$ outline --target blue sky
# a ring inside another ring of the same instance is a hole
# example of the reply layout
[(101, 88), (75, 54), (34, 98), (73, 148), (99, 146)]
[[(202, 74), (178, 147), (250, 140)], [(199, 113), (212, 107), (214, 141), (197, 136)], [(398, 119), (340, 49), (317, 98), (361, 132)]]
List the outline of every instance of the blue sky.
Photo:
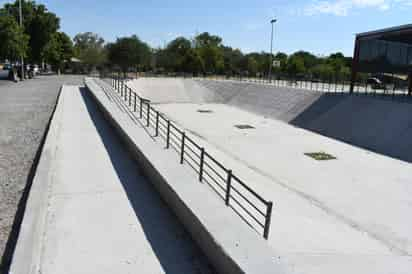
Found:
[[(154, 47), (162, 46), (177, 36), (193, 37), (197, 33), (205, 31), (222, 36), (224, 44), (240, 49), (245, 52), (258, 51), (269, 51), (270, 44), (270, 18), (278, 18), (275, 28), (274, 51), (293, 52), (300, 49), (307, 50), (319, 55), (325, 55), (339, 50), (348, 56), (352, 56), (354, 35), (357, 33), (387, 27), (412, 23), (412, 0), (310, 0), (306, 1), (296, 0), (247, 0), (210, 0), (206, 1), (180, 0), (123, 0), (119, 1), (107, 0), (38, 0), (37, 2), (43, 3), (60, 17), (62, 30), (73, 37), (76, 33), (90, 31), (98, 33), (108, 41), (112, 41), (121, 36), (135, 34)], [(8, 1), (0, 0), (0, 4)]]

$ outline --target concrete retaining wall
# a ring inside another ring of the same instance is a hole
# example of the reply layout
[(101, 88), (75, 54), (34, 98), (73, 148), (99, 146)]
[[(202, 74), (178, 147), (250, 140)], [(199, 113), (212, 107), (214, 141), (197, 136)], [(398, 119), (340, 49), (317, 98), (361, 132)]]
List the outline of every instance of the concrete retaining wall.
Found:
[(188, 169), (178, 163), (176, 156), (173, 152), (165, 151), (162, 145), (153, 141), (142, 128), (140, 128), (112, 102), (108, 98), (100, 87), (93, 79), (86, 79), (86, 85), (102, 112), (127, 146), (135, 159), (143, 167), (142, 171), (153, 184), (165, 201), (173, 211), (195, 241), (203, 251), (219, 273), (286, 273), (284, 265), (262, 237), (252, 230), (229, 208), (225, 207), (224, 202), (206, 186), (199, 183), (196, 176)]

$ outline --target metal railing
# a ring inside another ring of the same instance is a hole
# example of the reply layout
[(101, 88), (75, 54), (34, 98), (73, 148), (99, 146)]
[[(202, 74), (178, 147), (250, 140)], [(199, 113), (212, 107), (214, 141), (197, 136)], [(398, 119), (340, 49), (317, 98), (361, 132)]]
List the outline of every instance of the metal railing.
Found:
[(312, 76), (297, 77), (286, 75), (280, 75), (271, 79), (264, 77), (250, 77), (239, 75), (205, 75), (195, 76), (183, 74), (148, 74), (140, 77), (156, 77), (179, 78), (186, 78), (201, 79), (235, 81), (254, 83), (258, 83), (278, 87), (282, 87), (323, 92), (329, 94), (342, 94), (344, 93), (356, 95), (372, 95), (412, 98), (412, 93), (408, 90), (408, 86), (405, 81), (395, 81), (391, 83), (381, 84), (373, 84), (368, 82), (367, 78), (358, 78), (353, 84), (353, 90), (351, 93), (351, 82), (346, 79), (337, 77), (323, 78), (316, 78)]
[[(262, 233), (264, 238), (268, 239), (270, 230), (273, 202), (268, 201), (263, 198), (230, 170), (227, 168), (193, 140), (182, 130), (177, 127), (172, 121), (152, 106), (149, 100), (142, 98), (131, 89), (122, 78), (111, 77), (110, 80), (111, 85), (118, 94), (124, 101), (132, 112), (138, 113), (137, 117), (141, 119), (147, 128), (153, 127), (154, 133), (154, 137), (160, 137), (164, 139), (166, 149), (174, 149), (179, 155), (180, 165), (185, 163), (189, 166), (196, 172), (200, 183), (205, 183), (211, 187), (213, 191), (223, 199), (226, 205), (231, 207), (246, 223), (254, 229)], [(261, 229), (257, 230), (256, 227)]]
[(235, 81), (251, 83), (258, 83), (278, 87), (282, 87), (306, 90), (312, 90), (331, 94), (336, 93), (340, 93), (372, 95), (395, 96), (408, 96), (412, 95), (409, 91), (407, 85), (402, 85), (394, 83), (378, 85), (368, 83), (366, 79), (362, 80), (357, 80), (353, 85), (353, 90), (351, 93), (351, 82), (340, 79), (334, 78), (319, 80), (321, 79), (302, 79), (291, 77), (285, 77), (285, 76), (274, 79), (236, 76), (235, 77), (219, 76), (209, 76), (205, 77), (194, 77), (198, 79), (205, 79), (227, 81)]

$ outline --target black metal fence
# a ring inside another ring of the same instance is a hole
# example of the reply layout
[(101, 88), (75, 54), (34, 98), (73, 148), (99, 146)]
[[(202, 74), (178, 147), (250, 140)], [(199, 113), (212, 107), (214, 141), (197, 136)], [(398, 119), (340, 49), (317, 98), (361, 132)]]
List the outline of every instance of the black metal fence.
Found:
[(324, 79), (315, 79), (291, 77), (284, 76), (274, 79), (250, 77), (236, 76), (226, 77), (228, 76), (209, 75), (211, 76), (194, 77), (198, 79), (223, 80), (236, 81), (252, 83), (259, 83), (268, 85), (272, 85), (276, 87), (285, 87), (298, 89), (318, 91), (328, 93), (346, 93), (361, 94), (391, 96), (410, 96), (407, 84), (405, 81), (400, 81), (386, 84), (374, 82), (367, 79), (359, 79), (353, 83), (353, 90), (351, 93), (351, 82), (346, 80), (331, 78), (326, 80)]
[(368, 81), (367, 79), (363, 80), (359, 80), (353, 83), (353, 90), (351, 93), (351, 83), (352, 82), (333, 78), (327, 80), (311, 79), (302, 79), (290, 77), (284, 77), (270, 80), (266, 78), (233, 77), (232, 77), (224, 77), (215, 76), (208, 79), (221, 80), (232, 80), (244, 82), (268, 84), (277, 87), (286, 87), (298, 89), (311, 90), (329, 93), (348, 93), (359, 94), (382, 95), (393, 95), (391, 96), (400, 95), (405, 96), (409, 95), (408, 87), (406, 83), (402, 84), (398, 83), (376, 83)]
[(160, 77), (185, 78), (238, 81), (252, 83), (259, 83), (268, 85), (272, 85), (276, 87), (285, 87), (298, 89), (318, 91), (328, 93), (342, 93), (363, 94), (371, 95), (394, 96), (412, 96), (408, 89), (408, 84), (406, 80), (395, 80), (385, 83), (373, 82), (373, 79), (365, 77), (357, 79), (353, 84), (353, 90), (351, 93), (351, 82), (342, 78), (316, 78), (305, 76), (298, 77), (283, 75), (270, 79), (266, 77), (248, 77), (240, 75), (234, 75), (230, 76), (226, 75), (202, 75), (193, 77), (191, 74), (154, 74), (146, 73), (144, 77)]
[(166, 149), (173, 149), (179, 154), (179, 158), (181, 165), (185, 163), (189, 166), (197, 173), (199, 182), (208, 184), (213, 190), (218, 195), (225, 201), (226, 206), (229, 206), (250, 226), (257, 231), (256, 227), (260, 228), (260, 234), (263, 229), (263, 237), (268, 240), (271, 221), (273, 202), (264, 199), (243, 181), (206, 151), (206, 150), (189, 137), (184, 131), (180, 129), (170, 120), (152, 106), (149, 100), (142, 98), (133, 91), (126, 83), (124, 79), (113, 77), (110, 79), (111, 85), (132, 111), (136, 113), (146, 126), (153, 128), (155, 137), (163, 137)]

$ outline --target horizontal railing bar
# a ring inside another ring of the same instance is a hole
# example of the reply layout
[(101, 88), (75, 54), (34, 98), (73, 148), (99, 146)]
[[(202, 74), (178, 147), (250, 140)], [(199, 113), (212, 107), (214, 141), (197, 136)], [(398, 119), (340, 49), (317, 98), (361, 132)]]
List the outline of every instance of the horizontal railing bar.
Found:
[(266, 213), (263, 212), (250, 201), (238, 190), (234, 187), (232, 185), (231, 189), (235, 191), (235, 193), (241, 197), (251, 206), (264, 217), (266, 217)]
[(236, 204), (242, 209), (243, 209), (243, 211), (247, 213), (247, 215), (253, 219), (253, 220), (263, 228), (264, 228), (264, 224), (261, 223), (260, 220), (259, 220), (243, 206), (241, 203), (231, 196), (230, 202), (231, 201), (235, 201)]
[(229, 170), (227, 169), (219, 162), (214, 158), (207, 152), (205, 150), (205, 156), (212, 160), (213, 162), (225, 171), (227, 172)]
[(200, 150), (201, 150), (201, 147), (193, 141), (190, 137), (186, 136), (187, 141), (188, 141), (194, 145), (194, 146)]
[(205, 182), (210, 186), (215, 193), (217, 193), (220, 198), (222, 198), (223, 201), (225, 197), (224, 194), (220, 193), (218, 189), (215, 186), (215, 184), (210, 183), (206, 177), (203, 178), (204, 182)]
[(198, 172), (197, 171), (197, 167), (194, 166), (192, 162), (187, 160), (187, 158), (184, 158), (184, 162), (186, 162), (197, 174)]
[(184, 132), (182, 131), (175, 126), (174, 123), (171, 122), (170, 124), (172, 129), (173, 128), (178, 132), (181, 134)]
[(233, 179), (239, 183), (239, 184), (250, 192), (257, 198), (262, 202), (267, 205), (268, 203), (269, 202), (264, 199), (258, 194), (248, 186), (241, 181), (237, 176), (233, 175)]
[(185, 155), (190, 158), (197, 167), (201, 166), (200, 165), (196, 160), (197, 159), (195, 159), (190, 155), (192, 154), (190, 154), (185, 151), (184, 150), (184, 155)]
[[(200, 161), (200, 157), (202, 157), (194, 151), (191, 147), (186, 144), (185, 143), (185, 148), (186, 148), (191, 152), (192, 152), (194, 156), (196, 156)], [(186, 136), (185, 138), (187, 138)]]
[(205, 176), (206, 175), (217, 185), (225, 192), (226, 191), (225, 187), (220, 184), (217, 180), (206, 171), (204, 171)]
[(205, 161), (204, 162), (204, 166), (207, 167), (212, 171), (221, 179), (223, 180), (221, 181), (226, 181), (226, 178), (225, 178), (220, 174), (212, 167)]

